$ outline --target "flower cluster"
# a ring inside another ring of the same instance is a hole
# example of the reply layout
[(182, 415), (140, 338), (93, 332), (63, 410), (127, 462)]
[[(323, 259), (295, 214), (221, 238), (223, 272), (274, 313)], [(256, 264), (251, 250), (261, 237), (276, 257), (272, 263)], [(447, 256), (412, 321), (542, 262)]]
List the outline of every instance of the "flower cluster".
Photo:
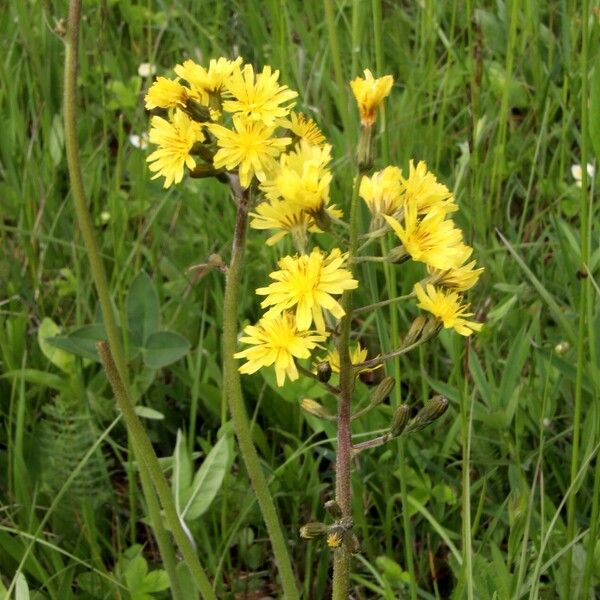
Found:
[[(188, 60), (175, 67), (176, 78), (158, 77), (145, 96), (146, 107), (162, 113), (152, 117), (149, 141), (159, 147), (147, 157), (155, 177), (164, 177), (165, 188), (181, 181), (187, 167), (192, 176), (236, 177), (242, 189), (252, 189), (259, 202), (250, 209), (250, 227), (270, 232), (266, 243), (273, 246), (289, 234), (297, 253), (283, 256), (269, 277), (271, 282), (255, 289), (265, 312), (257, 324), (246, 327), (241, 342), (249, 346), (234, 356), (246, 359), (239, 371), (247, 374), (273, 365), (278, 385), (299, 377), (296, 359), (305, 359), (336, 330), (337, 324), (346, 314), (341, 302), (342, 294), (359, 286), (353, 275), (349, 248), (325, 250), (309, 243), (311, 234), (349, 226), (342, 221), (343, 214), (331, 201), (332, 149), (314, 121), (292, 110), (298, 94), (279, 82), (279, 72), (266, 65), (259, 73), (240, 59), (218, 58), (205, 67)], [(357, 191), (373, 216), (368, 236), (384, 235), (392, 231), (401, 243), (384, 259), (397, 262), (409, 259), (426, 264), (428, 276), (413, 288), (420, 308), (429, 312), (438, 324), (468, 336), (482, 325), (468, 319), (472, 314), (462, 302), (462, 294), (476, 283), (482, 271), (470, 258), (473, 250), (464, 243), (463, 235), (450, 216), (458, 209), (452, 193), (430, 172), (424, 162), (410, 162), (407, 177), (398, 166), (390, 165), (368, 176), (363, 172), (371, 165), (359, 158), (360, 174)], [(371, 134), (378, 108), (393, 86), (392, 76), (376, 78), (368, 71), (351, 82), (366, 142), (365, 155), (370, 155)], [(366, 361), (366, 350), (357, 345), (351, 356), (353, 365)], [(336, 350), (329, 350), (328, 361), (333, 371), (340, 362)]]

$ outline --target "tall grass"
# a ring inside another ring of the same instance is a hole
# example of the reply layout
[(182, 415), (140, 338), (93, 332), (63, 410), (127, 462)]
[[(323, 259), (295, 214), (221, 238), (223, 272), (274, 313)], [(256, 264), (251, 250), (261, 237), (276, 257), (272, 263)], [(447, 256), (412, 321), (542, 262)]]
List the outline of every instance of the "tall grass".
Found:
[[(335, 148), (335, 201), (344, 205), (353, 185), (346, 175), (353, 150), (343, 140), (358, 133), (346, 82), (366, 67), (396, 79), (377, 138), (377, 167), (393, 162), (406, 169), (409, 158), (424, 159), (456, 193), (467, 238), (487, 272), (470, 300), (486, 327), (470, 346), (445, 334), (427, 351), (400, 358), (389, 370), (401, 382), (391, 405), (406, 401), (415, 406), (431, 392), (444, 393), (452, 403), (445, 419), (411, 439), (361, 455), (354, 474), (356, 528), (362, 543), (352, 581), (355, 596), (367, 598), (587, 598), (598, 592), (599, 444), (600, 325), (597, 178), (584, 176), (577, 188), (570, 165), (597, 161), (600, 114), (597, 2), (492, 2), (292, 1), (122, 2), (84, 4), (79, 82), (79, 132), (84, 182), (108, 275), (113, 305), (125, 323), (130, 286), (142, 269), (151, 275), (160, 302), (162, 327), (185, 335), (192, 347), (185, 357), (165, 369), (149, 369), (131, 352), (132, 387), (139, 402), (164, 417), (146, 422), (166, 476), (172, 478), (177, 431), (185, 431), (186, 464), (194, 471), (229, 426), (219, 387), (223, 283), (220, 272), (201, 267), (212, 253), (226, 256), (235, 210), (218, 183), (187, 181), (166, 194), (147, 173), (144, 151), (132, 146), (128, 136), (148, 129), (141, 98), (150, 81), (137, 76), (139, 63), (154, 62), (160, 75), (187, 56), (200, 60), (238, 53), (256, 64), (271, 63), (304, 100), (300, 109), (314, 115)], [(42, 320), (48, 316), (66, 333), (100, 320), (93, 284), (71, 207), (62, 128), (62, 23), (66, 2), (9, 2), (0, 14), (2, 57), (0, 61), (0, 290), (0, 498), (0, 595), (13, 584), (48, 598), (131, 596), (138, 551), (150, 571), (162, 569), (149, 528), (124, 430), (113, 426), (116, 412), (97, 360), (76, 358), (69, 374), (51, 361), (36, 337)], [(298, 400), (317, 392), (308, 381), (279, 391), (267, 376), (243, 379), (254, 439), (282, 517), (304, 598), (328, 597), (330, 555), (320, 544), (297, 539), (299, 525), (319, 517), (333, 487), (333, 428), (299, 412)], [(278, 585), (264, 527), (239, 456), (233, 455), (215, 501), (189, 527), (219, 598), (277, 594)], [(59, 445), (78, 411), (50, 423), (58, 435), (48, 437), (48, 416), (55, 405), (77, 406), (99, 437), (73, 449), (71, 474), (43, 459), (69, 450)], [(276, 256), (256, 231), (250, 235), (240, 305), (249, 322), (259, 313), (252, 291)], [(392, 305), (362, 324), (366, 344), (377, 330), (386, 352), (403, 333), (415, 312)], [(412, 282), (389, 269), (355, 294), (357, 306), (408, 292)], [(392, 410), (383, 409), (354, 431), (358, 437), (387, 427)], [(107, 497), (94, 511), (83, 492), (101, 486)], [(85, 471), (95, 480), (77, 487)]]

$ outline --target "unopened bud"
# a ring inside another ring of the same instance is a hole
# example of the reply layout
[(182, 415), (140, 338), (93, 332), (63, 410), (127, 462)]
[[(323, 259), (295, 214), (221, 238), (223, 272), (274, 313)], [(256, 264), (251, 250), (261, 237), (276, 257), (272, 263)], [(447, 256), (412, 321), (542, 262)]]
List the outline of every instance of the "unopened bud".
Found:
[(309, 398), (302, 399), (300, 404), (302, 409), (308, 413), (319, 418), (326, 419), (331, 419), (335, 417), (330, 413), (319, 403)]
[(360, 550), (360, 543), (358, 538), (354, 532), (350, 532), (347, 538), (348, 549), (351, 554), (357, 554)]
[(407, 427), (407, 432), (411, 432), (420, 431), (442, 416), (446, 411), (448, 407), (448, 399), (440, 395), (436, 395), (426, 403)]
[(329, 381), (331, 377), (332, 373), (332, 369), (331, 364), (327, 361), (323, 361), (317, 365), (317, 376), (320, 381), (325, 383)]
[(324, 523), (318, 522), (311, 522), (302, 526), (299, 531), (300, 537), (307, 539), (317, 539), (326, 535), (328, 531), (328, 527)]
[(398, 246), (389, 251), (385, 258), (386, 261), (395, 264), (399, 264), (404, 262), (410, 258), (410, 256), (403, 246)]
[(368, 386), (373, 386), (377, 385), (381, 382), (385, 375), (385, 371), (382, 364), (372, 369), (364, 369), (359, 371), (359, 378), (361, 382)]
[(205, 106), (190, 98), (189, 97), (183, 110), (188, 114), (188, 116), (192, 119), (197, 122), (207, 122), (211, 121), (211, 117), (209, 109)]
[(336, 520), (342, 518), (342, 511), (340, 505), (334, 500), (328, 500), (324, 505), (325, 508), (330, 515)]
[(377, 406), (387, 400), (389, 396), (395, 385), (395, 379), (390, 376), (385, 376), (383, 379), (371, 394), (370, 402), (370, 406), (373, 407)]
[(424, 315), (420, 315), (416, 317), (407, 333), (402, 342), (402, 346), (405, 347), (409, 346), (413, 344), (419, 339), (428, 320)]
[(390, 428), (390, 433), (392, 437), (396, 437), (402, 434), (408, 422), (409, 418), (410, 409), (407, 404), (403, 404), (395, 409)]

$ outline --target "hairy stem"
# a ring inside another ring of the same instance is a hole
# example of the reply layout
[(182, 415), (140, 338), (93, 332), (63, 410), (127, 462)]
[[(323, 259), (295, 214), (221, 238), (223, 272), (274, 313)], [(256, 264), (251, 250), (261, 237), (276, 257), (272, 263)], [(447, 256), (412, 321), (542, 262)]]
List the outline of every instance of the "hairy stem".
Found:
[[(84, 241), (92, 275), (99, 299), (108, 338), (112, 348), (116, 364), (115, 370), (122, 382), (127, 382), (126, 362), (120, 335), (112, 308), (106, 274), (94, 232), (91, 216), (88, 208), (83, 185), (77, 136), (77, 101), (76, 90), (81, 12), (81, 0), (71, 0), (69, 4), (68, 25), (65, 48), (64, 103), (64, 119), (65, 141), (72, 196), (74, 201), (77, 220)], [(163, 524), (159, 505), (150, 484), (151, 478), (144, 461), (139, 461), (142, 485), (147, 504), (151, 524), (169, 580), (173, 597), (177, 600), (182, 597), (181, 589), (176, 572), (176, 558), (173, 544)], [(205, 598), (215, 598), (209, 585)], [(201, 575), (208, 582), (198, 562)], [(138, 420), (131, 404), (131, 413)], [(192, 572), (192, 566), (188, 564)]]
[[(340, 323), (340, 334), (338, 340), (338, 349), (340, 364), (337, 428), (336, 481), (336, 500), (341, 508), (343, 518), (352, 518), (351, 462), (352, 456), (351, 421), (351, 407), (355, 373), (351, 360), (349, 348), (352, 316), (352, 291), (347, 289), (342, 298), (342, 304), (345, 314)], [(346, 600), (349, 594), (351, 554), (345, 542), (334, 553), (333, 591), (332, 600)], [(350, 212), (350, 232), (349, 269), (353, 271), (352, 257), (356, 254), (358, 243), (357, 224), (358, 200), (358, 194), (363, 173), (361, 169), (356, 178), (353, 190)]]
[(269, 490), (252, 437), (250, 425), (244, 402), (238, 366), (234, 357), (237, 347), (238, 319), (238, 301), (242, 271), (250, 199), (248, 190), (242, 190), (236, 177), (232, 177), (231, 186), (237, 201), (237, 211), (231, 258), (227, 273), (224, 298), (223, 321), (223, 366), (224, 392), (227, 398), (231, 412), (240, 450), (262, 513), (272, 545), (274, 556), (280, 575), (285, 600), (295, 600), (299, 598), (294, 574), (287, 546), (274, 502)]

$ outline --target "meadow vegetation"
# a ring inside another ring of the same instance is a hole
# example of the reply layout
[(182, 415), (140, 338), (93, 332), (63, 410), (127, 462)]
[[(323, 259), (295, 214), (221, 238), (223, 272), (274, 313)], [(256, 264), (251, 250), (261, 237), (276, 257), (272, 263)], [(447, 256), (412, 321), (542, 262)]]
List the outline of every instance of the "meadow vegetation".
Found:
[[(353, 469), (354, 527), (361, 546), (352, 563), (352, 598), (477, 599), (594, 598), (600, 589), (600, 284), (600, 242), (596, 176), (600, 152), (599, 6), (597, 1), (419, 1), (182, 0), (178, 2), (84, 1), (78, 83), (78, 131), (84, 184), (121, 329), (135, 403), (218, 599), (278, 597), (281, 592), (268, 535), (239, 453), (222, 387), (223, 260), (229, 260), (235, 209), (227, 187), (215, 179), (186, 179), (165, 191), (147, 168), (149, 118), (143, 99), (155, 75), (173, 76), (172, 67), (189, 57), (202, 65), (221, 55), (280, 70), (280, 81), (298, 91), (297, 108), (315, 120), (333, 147), (332, 201), (344, 207), (350, 198), (360, 123), (348, 82), (368, 67), (377, 75), (393, 74), (395, 84), (375, 127), (375, 169), (394, 163), (408, 173), (409, 159), (423, 160), (454, 193), (460, 210), (454, 216), (484, 273), (468, 297), (483, 330), (469, 339), (444, 330), (437, 339), (387, 365), (397, 382), (388, 404), (370, 413), (352, 428), (358, 443), (388, 429), (394, 408), (406, 401), (415, 412), (431, 395), (441, 394), (450, 401), (446, 414), (427, 428), (359, 455)], [(171, 598), (167, 575), (151, 528), (136, 460), (95, 346), (105, 328), (73, 207), (65, 153), (62, 97), (66, 1), (9, 1), (0, 13), (0, 245), (0, 594), (21, 599)], [(279, 513), (302, 598), (319, 599), (330, 596), (331, 548), (298, 536), (302, 525), (322, 519), (335, 482), (335, 424), (302, 410), (300, 399), (324, 399), (325, 392), (309, 377), (278, 386), (274, 372), (262, 370), (241, 380), (254, 441)], [(257, 322), (262, 312), (255, 292), (285, 250), (294, 252), (289, 238), (272, 247), (264, 243), (269, 234), (251, 230), (238, 301), (243, 326)], [(417, 314), (414, 303), (399, 303), (364, 315), (361, 341), (374, 355), (395, 349)], [(353, 294), (357, 307), (410, 293), (419, 275), (412, 267), (374, 271), (360, 264), (361, 286)], [(199, 596), (183, 562), (178, 567), (186, 599)], [(324, 236), (323, 247), (329, 251), (337, 242)]]

